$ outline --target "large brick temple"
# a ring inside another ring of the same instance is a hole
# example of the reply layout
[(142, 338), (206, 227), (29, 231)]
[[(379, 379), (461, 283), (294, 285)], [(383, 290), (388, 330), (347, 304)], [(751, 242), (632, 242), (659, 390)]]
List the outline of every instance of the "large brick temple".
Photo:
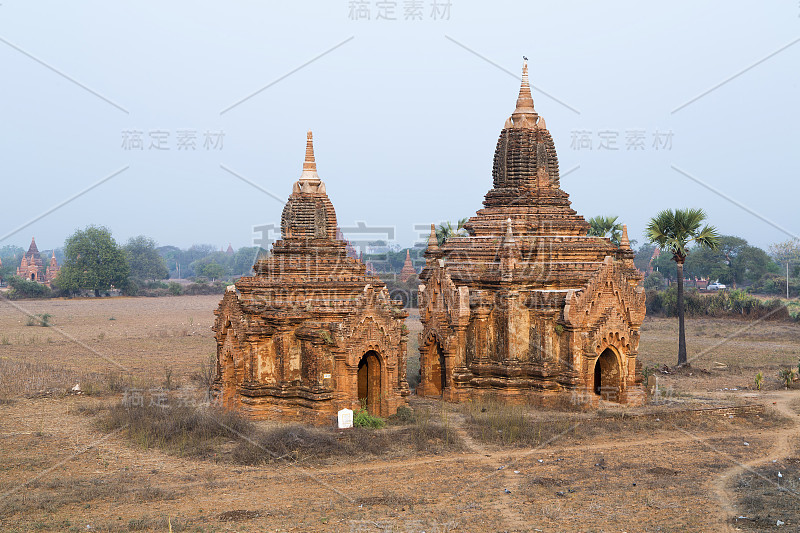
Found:
[(494, 187), (485, 195), (483, 206), (466, 224), (467, 236), (452, 236), (440, 247), (432, 230), (425, 256), (427, 264), (420, 275), (419, 305), (423, 331), (420, 338), (421, 381), (416, 393), (456, 401), (487, 396), (507, 401), (526, 400), (544, 403), (566, 395), (636, 404), (644, 399), (637, 359), (639, 329), (645, 314), (645, 296), (625, 229), (619, 248), (608, 239), (587, 236), (589, 224), (570, 207), (569, 195), (560, 188), (558, 161), (554, 143), (542, 117), (535, 111), (525, 64), (516, 108), (502, 130), (495, 151), (492, 174)]
[(322, 424), (331, 422), (339, 409), (365, 406), (370, 413), (384, 417), (393, 414), (409, 393), (406, 375), (407, 330), (404, 321), (408, 314), (399, 302), (390, 299), (386, 285), (376, 277), (367, 274), (364, 263), (347, 254), (347, 243), (338, 238), (336, 213), (316, 169), (311, 132), (309, 132), (302, 175), (296, 182), (282, 213), (281, 225), (282, 239), (275, 243), (268, 257), (257, 260), (253, 276), (241, 278), (227, 290), (217, 310), (214, 328), (217, 345), (217, 377), (213, 390), (225, 405), (242, 409), (253, 417), (305, 421)]

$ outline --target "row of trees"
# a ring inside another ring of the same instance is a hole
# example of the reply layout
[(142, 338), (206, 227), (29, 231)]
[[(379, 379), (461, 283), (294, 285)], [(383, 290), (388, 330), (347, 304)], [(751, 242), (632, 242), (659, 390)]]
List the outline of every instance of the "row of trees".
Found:
[[(153, 239), (143, 236), (131, 238), (123, 245), (119, 245), (106, 227), (90, 226), (72, 234), (65, 242), (63, 249), (57, 251), (61, 266), (60, 273), (53, 283), (54, 290), (65, 293), (76, 293), (83, 290), (91, 290), (97, 295), (115, 288), (134, 295), (140, 287), (158, 283), (162, 280), (181, 276), (190, 278), (203, 277), (215, 281), (249, 273), (256, 258), (263, 250), (257, 247), (242, 248), (233, 253), (220, 252), (208, 245), (195, 245), (185, 251), (173, 246), (158, 247)], [(25, 250), (15, 246), (4, 246), (0, 251), (3, 264), (0, 271), (0, 279), (11, 280)], [(175, 265), (171, 271), (168, 265)]]
[[(686, 277), (716, 280), (731, 286), (745, 286), (754, 284), (766, 274), (781, 274), (781, 267), (769, 254), (760, 248), (749, 245), (745, 239), (736, 236), (720, 235), (718, 245), (715, 249), (699, 248), (686, 259), (683, 271)], [(674, 281), (678, 278), (672, 263), (672, 258), (668, 255), (661, 255), (652, 262), (652, 267), (663, 275), (667, 279)], [(635, 262), (640, 269), (646, 270), (656, 246), (649, 243), (644, 245), (638, 250)]]
[(243, 247), (232, 253), (225, 252), (215, 249), (212, 245), (198, 244), (184, 250), (174, 246), (163, 246), (156, 249), (166, 263), (171, 278), (188, 278), (202, 276), (211, 279), (224, 279), (248, 274), (259, 255), (266, 251), (259, 247)]

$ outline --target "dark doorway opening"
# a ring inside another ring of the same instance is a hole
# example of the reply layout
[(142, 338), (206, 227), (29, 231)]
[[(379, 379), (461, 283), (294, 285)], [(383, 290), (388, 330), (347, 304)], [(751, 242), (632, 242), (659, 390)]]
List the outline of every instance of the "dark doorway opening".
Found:
[(376, 351), (369, 350), (362, 358), (358, 366), (358, 398), (361, 405), (365, 407), (370, 414), (376, 416), (381, 416), (381, 376), (380, 359)]
[(621, 370), (615, 352), (610, 348), (606, 348), (600, 355), (595, 363), (594, 374), (594, 393), (600, 396), (605, 400), (618, 402), (619, 400), (621, 377)]
[(594, 375), (594, 392), (596, 395), (600, 395), (602, 390), (602, 376), (601, 367), (598, 360), (595, 366)]

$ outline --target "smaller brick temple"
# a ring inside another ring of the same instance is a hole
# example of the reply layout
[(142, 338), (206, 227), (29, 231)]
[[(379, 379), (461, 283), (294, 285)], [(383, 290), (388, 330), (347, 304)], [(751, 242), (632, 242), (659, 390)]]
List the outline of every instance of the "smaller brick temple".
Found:
[(217, 310), (213, 328), (217, 344), (217, 378), (212, 390), (224, 405), (242, 410), (256, 419), (300, 420), (320, 424), (330, 423), (341, 408), (359, 409), (362, 405), (372, 414), (384, 417), (395, 413), (398, 406), (407, 402), (406, 357), (408, 334), (404, 321), (408, 315), (400, 302), (391, 300), (385, 284), (376, 277), (369, 275), (361, 261), (348, 255), (348, 244), (339, 238), (336, 215), (323, 182), (318, 175), (314, 156), (312, 134), (308, 132), (303, 171), (283, 209), (281, 223), (282, 240), (275, 242), (268, 257), (257, 260), (253, 276), (241, 278), (228, 288)]
[(16, 275), (28, 280), (38, 282), (49, 286), (58, 274), (60, 268), (55, 257), (55, 249), (47, 267), (46, 267), (33, 237), (28, 250), (23, 256), (20, 265), (17, 269)]
[(419, 306), (423, 330), (419, 340), (421, 381), (416, 394), (458, 401), (487, 396), (510, 401), (521, 400), (547, 404), (565, 393), (595, 404), (598, 399), (634, 404), (643, 401), (642, 377), (637, 360), (640, 327), (645, 315), (645, 296), (625, 228), (619, 247), (606, 238), (588, 236), (589, 223), (571, 208), (568, 194), (561, 189), (556, 148), (543, 118), (534, 110), (526, 64), (516, 107), (499, 134), (492, 168), (493, 188), (486, 193), (482, 208), (465, 225), (468, 236), (451, 236), (440, 248), (432, 225), (425, 257), (426, 265), (420, 275)]
[(402, 282), (406, 282), (413, 278), (417, 276), (417, 272), (413, 265), (412, 261), (410, 257), (410, 250), (407, 250), (407, 253), (405, 261), (399, 276), (399, 280)]

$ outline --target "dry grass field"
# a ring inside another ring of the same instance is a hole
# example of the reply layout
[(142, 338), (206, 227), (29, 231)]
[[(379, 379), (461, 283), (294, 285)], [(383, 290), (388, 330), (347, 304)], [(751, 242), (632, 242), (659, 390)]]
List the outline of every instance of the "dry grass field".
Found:
[[(676, 323), (670, 319), (646, 319), (639, 356), (648, 371), (658, 376), (661, 394), (643, 408), (624, 408), (609, 403), (596, 410), (570, 409), (546, 410), (485, 404), (455, 405), (412, 399), (415, 416), (376, 430), (335, 431), (243, 421), (210, 408), (196, 408), (204, 366), (216, 349), (210, 328), (219, 296), (0, 302), (0, 531), (205, 531), (595, 531), (651, 531), (800, 530), (800, 393), (780, 386), (776, 374), (781, 367), (796, 366), (800, 352), (800, 325), (711, 319), (687, 321), (690, 369), (663, 374), (662, 367), (676, 362)], [(119, 406), (125, 394), (137, 389), (145, 405), (133, 412)], [(411, 340), (409, 374), (417, 372), (416, 344)], [(754, 376), (763, 371), (763, 391), (754, 390)], [(420, 330), (416, 313), (408, 319), (411, 332)], [(80, 383), (81, 395), (66, 392)], [(170, 407), (149, 406), (155, 399)], [(51, 326), (40, 325), (45, 313)]]

